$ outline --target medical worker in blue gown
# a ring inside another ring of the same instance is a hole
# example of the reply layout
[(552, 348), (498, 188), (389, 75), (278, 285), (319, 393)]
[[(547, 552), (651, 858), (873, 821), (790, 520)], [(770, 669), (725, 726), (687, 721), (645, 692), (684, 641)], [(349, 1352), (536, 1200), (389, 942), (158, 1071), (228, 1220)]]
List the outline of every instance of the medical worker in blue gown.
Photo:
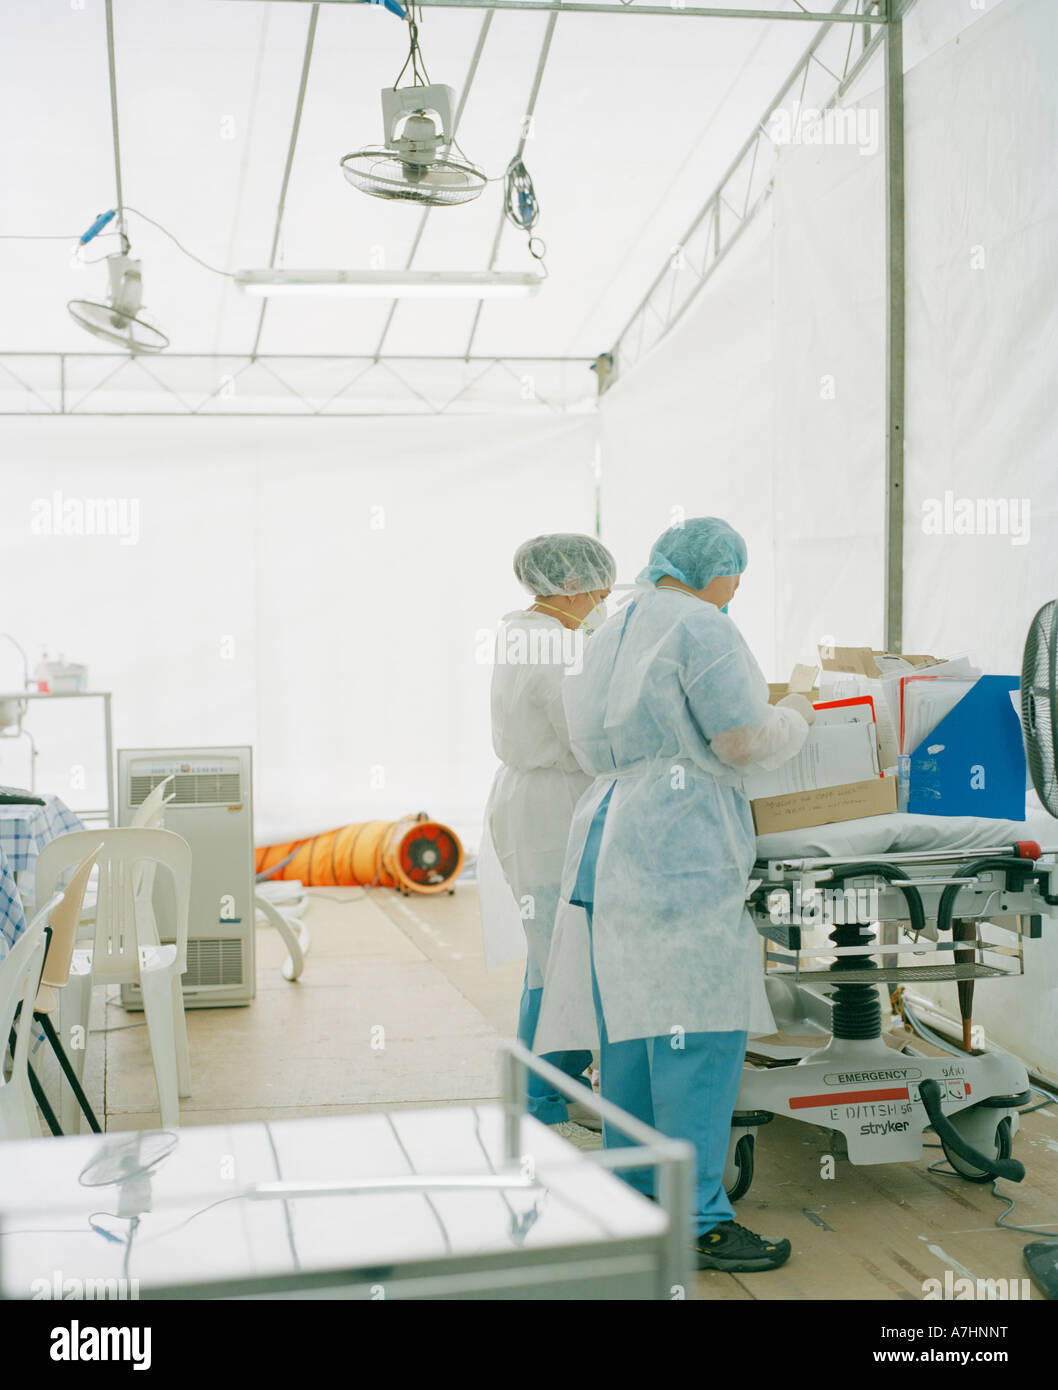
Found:
[[(721, 1180), (748, 1036), (775, 1028), (765, 994), (759, 938), (744, 905), (755, 856), (755, 834), (741, 779), (746, 772), (775, 768), (800, 750), (814, 713), (801, 695), (770, 707), (766, 682), (735, 623), (722, 611), (734, 595), (747, 562), (746, 543), (730, 525), (716, 518), (696, 518), (661, 535), (627, 605), (610, 618), (586, 646), (583, 670), (566, 678), (564, 696), (571, 747), (594, 779), (574, 814), (536, 1039), (536, 1051), (599, 1047), (602, 1095), (668, 1136), (691, 1140), (698, 1154), (694, 1218), (699, 1268), (731, 1271), (766, 1270), (788, 1259), (789, 1241), (762, 1238), (737, 1224)], [(639, 1169), (628, 1180), (651, 1196), (652, 1172)], [(629, 1143), (604, 1125), (604, 1142), (610, 1147)]]
[[(579, 798), (592, 781), (571, 750), (561, 694), (567, 672), (580, 669), (590, 632), (605, 620), (605, 601), (615, 580), (614, 556), (594, 537), (570, 532), (537, 536), (521, 545), (514, 556), (514, 573), (533, 600), (526, 609), (508, 613), (498, 637), (491, 693), (493, 745), (502, 765), (496, 774), (487, 807), (479, 869), (479, 898), (487, 961), (502, 964), (496, 937), (505, 931), (513, 933), (527, 958), (517, 1036), (528, 1048), (533, 1046), (544, 975), (559, 896), (570, 823)], [(565, 1098), (534, 1075), (529, 1080), (529, 1113), (581, 1147), (598, 1147), (598, 1136), (579, 1125)], [(558, 1049), (546, 1059), (573, 1078), (581, 1078), (593, 1060), (590, 1049)]]

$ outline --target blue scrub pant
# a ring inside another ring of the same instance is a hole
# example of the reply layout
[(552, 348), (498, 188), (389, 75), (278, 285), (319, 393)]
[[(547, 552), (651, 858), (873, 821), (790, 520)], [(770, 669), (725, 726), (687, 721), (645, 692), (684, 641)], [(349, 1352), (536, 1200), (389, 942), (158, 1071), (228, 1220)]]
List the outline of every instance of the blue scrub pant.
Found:
[[(530, 1072), (528, 1080), (528, 1113), (543, 1124), (555, 1124), (569, 1119), (566, 1099), (541, 1078)], [(532, 1050), (541, 1006), (543, 989), (529, 989), (527, 968), (519, 1009), (518, 1039), (527, 1049)], [(592, 1062), (592, 1052), (579, 1050), (544, 1054), (543, 1059), (570, 1076), (590, 1086), (589, 1079), (581, 1075)]]
[[(669, 1035), (611, 1043), (608, 1039), (596, 974), (592, 939), (591, 964), (593, 998), (600, 1038), (600, 1086), (604, 1097), (664, 1135), (688, 1140), (696, 1150), (696, 1176), (693, 1217), (698, 1236), (735, 1215), (722, 1183), (732, 1118), (741, 1078), (748, 1035), (743, 1031), (685, 1034), (678, 1038)], [(591, 937), (596, 864), (610, 792), (595, 814), (582, 859), (573, 900), (585, 907)], [(653, 1196), (654, 1170), (642, 1169), (622, 1173), (628, 1183), (648, 1196)], [(629, 1147), (635, 1142), (603, 1123), (604, 1147)]]

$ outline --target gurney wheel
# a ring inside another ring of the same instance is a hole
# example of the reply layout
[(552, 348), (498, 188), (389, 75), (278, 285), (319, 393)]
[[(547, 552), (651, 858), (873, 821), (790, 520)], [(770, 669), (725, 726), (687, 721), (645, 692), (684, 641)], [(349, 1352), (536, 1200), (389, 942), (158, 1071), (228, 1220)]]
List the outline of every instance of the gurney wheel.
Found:
[[(950, 1166), (965, 1180), (977, 1183), (993, 1182), (993, 1175), (970, 1165), (963, 1159), (944, 1148), (945, 1157)], [(1008, 1115), (998, 1122), (995, 1134), (995, 1158), (1006, 1159), (1011, 1156), (1012, 1148), (1011, 1121)]]
[(744, 1134), (738, 1140), (735, 1146), (733, 1155), (729, 1155), (724, 1177), (725, 1189), (729, 1200), (733, 1202), (738, 1200), (748, 1192), (754, 1176), (754, 1149), (755, 1143), (753, 1134)]

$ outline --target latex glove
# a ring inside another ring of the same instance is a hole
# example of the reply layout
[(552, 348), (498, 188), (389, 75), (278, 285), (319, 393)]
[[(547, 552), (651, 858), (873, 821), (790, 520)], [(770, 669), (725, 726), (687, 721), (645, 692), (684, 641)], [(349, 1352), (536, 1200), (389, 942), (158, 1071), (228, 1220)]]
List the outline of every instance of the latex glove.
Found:
[(808, 725), (813, 725), (815, 717), (815, 711), (809, 700), (803, 694), (791, 693), (781, 699), (777, 703), (777, 707), (793, 709), (803, 717)]

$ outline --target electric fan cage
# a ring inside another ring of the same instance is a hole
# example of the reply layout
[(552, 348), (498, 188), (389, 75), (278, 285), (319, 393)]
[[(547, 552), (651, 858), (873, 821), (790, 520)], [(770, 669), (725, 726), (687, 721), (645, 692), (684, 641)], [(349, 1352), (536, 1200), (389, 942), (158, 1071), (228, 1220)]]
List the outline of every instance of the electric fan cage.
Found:
[(1037, 612), (1030, 627), (1024, 650), (1021, 683), (1022, 726), (1027, 759), (1034, 787), (1043, 805), (1051, 815), (1058, 816), (1058, 761), (1055, 738), (1058, 727), (1058, 600), (1051, 600)]
[[(160, 352), (170, 345), (168, 337), (152, 324), (134, 315), (129, 314), (113, 306), (94, 301), (76, 299), (68, 302), (67, 308), (76, 323), (90, 333), (107, 341), (126, 347), (134, 354), (147, 354)], [(147, 337), (133, 336), (133, 330)]]
[(434, 159), (423, 162), (386, 147), (375, 147), (353, 152), (343, 157), (340, 162), (343, 173), (349, 183), (363, 192), (382, 199), (409, 201), (431, 206), (448, 206), (468, 203), (480, 195), (487, 183), (486, 175), (474, 166), (449, 158)]

